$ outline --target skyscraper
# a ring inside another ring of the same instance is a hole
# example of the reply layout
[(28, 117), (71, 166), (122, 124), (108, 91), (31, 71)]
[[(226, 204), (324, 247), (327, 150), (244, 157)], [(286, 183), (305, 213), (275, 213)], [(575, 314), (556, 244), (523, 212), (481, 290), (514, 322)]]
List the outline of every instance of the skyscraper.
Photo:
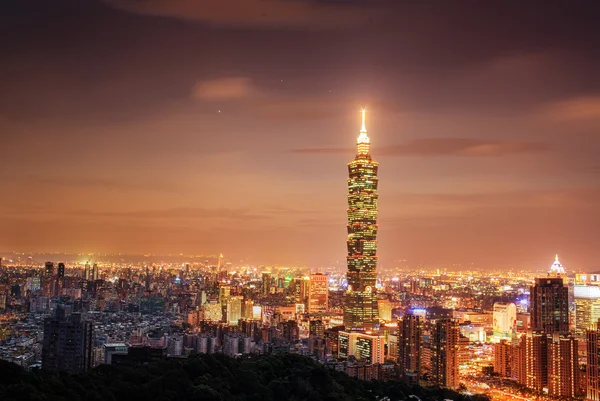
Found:
[(587, 330), (587, 392), (586, 399), (592, 401), (600, 401), (600, 321), (598, 321), (595, 328)]
[(537, 391), (543, 391), (543, 389), (547, 387), (548, 381), (548, 339), (545, 334), (538, 332), (528, 331), (526, 338), (526, 386), (530, 389)]
[(84, 320), (81, 314), (75, 313), (68, 315), (62, 306), (56, 309), (56, 316), (47, 318), (44, 322), (44, 335), (42, 353), (42, 369), (49, 371), (63, 371), (71, 373), (83, 372), (89, 370), (92, 365), (92, 344), (93, 326), (91, 322)]
[(356, 359), (365, 361), (374, 364), (382, 364), (384, 361), (385, 343), (385, 339), (383, 335), (373, 335), (357, 332), (350, 332), (340, 331), (338, 339), (338, 356), (341, 358), (347, 358), (353, 355)]
[(60, 263), (58, 264), (57, 277), (60, 278), (64, 278), (65, 274), (65, 265), (64, 263)]
[(567, 334), (569, 330), (569, 289), (560, 275), (556, 277), (536, 278), (535, 285), (531, 287), (530, 291), (531, 297), (531, 309), (532, 331), (543, 331), (547, 334), (559, 333), (562, 334)]
[(262, 276), (262, 291), (263, 295), (267, 295), (270, 294), (271, 290), (271, 275), (268, 273), (263, 273)]
[(94, 264), (93, 266), (92, 277), (93, 281), (97, 281), (99, 277), (99, 269), (97, 264)]
[(501, 339), (500, 342), (494, 344), (493, 347), (494, 362), (493, 364), (495, 373), (502, 377), (512, 377), (511, 371), (512, 361), (512, 346), (507, 339)]
[(91, 279), (91, 268), (89, 262), (86, 262), (84, 272), (84, 277), (85, 281), (90, 281)]
[(45, 262), (45, 266), (44, 273), (42, 282), (43, 290), (43, 295), (50, 297), (55, 295), (55, 287), (54, 270), (54, 266), (53, 262)]
[(548, 337), (548, 395), (555, 397), (575, 398), (582, 393), (579, 387), (578, 344), (578, 340), (570, 336), (563, 336), (556, 333)]
[(421, 369), (422, 365), (421, 361), (423, 341), (423, 320), (420, 316), (410, 315), (404, 315), (399, 322), (398, 341), (398, 360), (400, 380), (409, 385), (418, 385), (421, 378)]
[(344, 325), (347, 330), (366, 330), (371, 329), (378, 325), (377, 298), (376, 294), (377, 236), (378, 194), (377, 190), (378, 182), (378, 163), (372, 160), (370, 153), (370, 142), (365, 125), (365, 110), (362, 110), (362, 126), (357, 142), (357, 153), (355, 159), (348, 164), (349, 175), (348, 186), (347, 264), (348, 268), (347, 275), (348, 286), (345, 297), (344, 316)]
[(233, 296), (228, 298), (226, 302), (226, 307), (227, 309), (226, 314), (226, 318), (227, 324), (232, 325), (237, 325), (239, 321), (242, 317), (242, 303), (243, 297), (239, 296)]
[(431, 373), (432, 379), (437, 385), (455, 390), (459, 385), (458, 366), (459, 343), (460, 331), (457, 322), (451, 319), (439, 319), (433, 323), (431, 334)]
[(328, 276), (323, 274), (312, 274), (309, 279), (308, 302), (308, 313), (319, 313), (328, 311), (328, 303), (329, 285)]

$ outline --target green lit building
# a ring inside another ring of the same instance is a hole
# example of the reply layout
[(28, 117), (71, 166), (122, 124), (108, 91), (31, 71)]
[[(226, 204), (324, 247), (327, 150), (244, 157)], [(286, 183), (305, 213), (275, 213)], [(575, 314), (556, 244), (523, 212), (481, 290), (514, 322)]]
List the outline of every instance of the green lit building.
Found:
[(377, 236), (378, 195), (377, 191), (378, 181), (378, 163), (372, 160), (370, 153), (370, 142), (365, 125), (365, 110), (362, 110), (362, 126), (357, 142), (357, 153), (355, 159), (348, 164), (349, 173), (348, 186), (348, 222), (347, 229), (348, 233), (347, 246), (348, 250), (347, 261), (348, 270), (347, 275), (348, 286), (345, 298), (344, 317), (344, 325), (347, 330), (373, 330), (378, 324), (378, 309), (376, 292)]

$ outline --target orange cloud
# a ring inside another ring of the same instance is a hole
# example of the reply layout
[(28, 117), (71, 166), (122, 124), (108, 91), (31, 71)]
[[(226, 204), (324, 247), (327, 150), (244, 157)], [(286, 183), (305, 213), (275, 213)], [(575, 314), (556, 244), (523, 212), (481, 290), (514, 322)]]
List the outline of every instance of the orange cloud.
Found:
[(205, 100), (216, 100), (239, 99), (248, 97), (256, 93), (256, 90), (252, 82), (252, 80), (246, 77), (229, 77), (197, 82), (192, 91), (192, 97), (196, 99)]
[(542, 115), (550, 118), (556, 120), (570, 121), (596, 119), (600, 118), (600, 96), (582, 96), (554, 103), (546, 107), (542, 111)]

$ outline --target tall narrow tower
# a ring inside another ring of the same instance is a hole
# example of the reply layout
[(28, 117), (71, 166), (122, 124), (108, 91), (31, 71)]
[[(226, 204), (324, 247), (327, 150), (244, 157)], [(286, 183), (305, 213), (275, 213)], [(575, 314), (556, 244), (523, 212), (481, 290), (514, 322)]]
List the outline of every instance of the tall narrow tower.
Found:
[(344, 325), (347, 330), (369, 330), (378, 325), (378, 315), (376, 289), (377, 242), (376, 238), (377, 234), (378, 196), (377, 188), (378, 184), (378, 163), (371, 159), (370, 150), (370, 143), (365, 124), (365, 116), (366, 110), (362, 109), (362, 126), (357, 142), (357, 153), (355, 159), (348, 164), (349, 173), (348, 188), (347, 264), (348, 268), (347, 275), (348, 287), (345, 298), (344, 317)]

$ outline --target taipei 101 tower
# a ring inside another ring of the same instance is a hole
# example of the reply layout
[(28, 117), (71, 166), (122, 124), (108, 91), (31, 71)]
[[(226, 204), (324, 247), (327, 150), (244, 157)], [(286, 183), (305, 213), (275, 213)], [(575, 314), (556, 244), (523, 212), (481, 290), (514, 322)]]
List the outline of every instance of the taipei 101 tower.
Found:
[(349, 174), (348, 185), (347, 264), (348, 268), (347, 275), (348, 288), (345, 295), (344, 318), (344, 326), (347, 331), (365, 331), (377, 328), (379, 322), (378, 317), (376, 287), (377, 244), (378, 188), (378, 163), (372, 160), (370, 153), (370, 143), (365, 124), (365, 116), (366, 110), (362, 109), (362, 126), (357, 141), (357, 153), (355, 159), (348, 164)]

